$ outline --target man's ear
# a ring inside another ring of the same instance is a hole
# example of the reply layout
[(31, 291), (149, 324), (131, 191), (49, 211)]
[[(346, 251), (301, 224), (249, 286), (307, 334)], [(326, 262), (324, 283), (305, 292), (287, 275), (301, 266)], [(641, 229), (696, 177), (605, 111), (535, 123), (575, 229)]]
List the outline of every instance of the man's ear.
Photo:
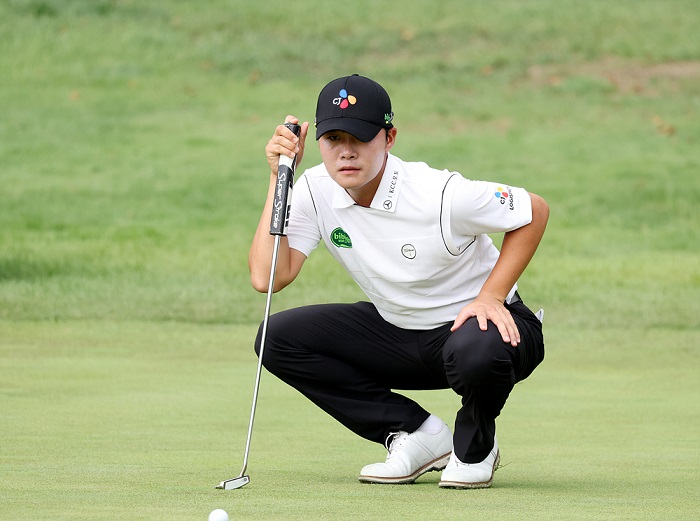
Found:
[(397, 129), (393, 127), (389, 129), (386, 129), (386, 145), (385, 150), (388, 152), (394, 146), (396, 141)]

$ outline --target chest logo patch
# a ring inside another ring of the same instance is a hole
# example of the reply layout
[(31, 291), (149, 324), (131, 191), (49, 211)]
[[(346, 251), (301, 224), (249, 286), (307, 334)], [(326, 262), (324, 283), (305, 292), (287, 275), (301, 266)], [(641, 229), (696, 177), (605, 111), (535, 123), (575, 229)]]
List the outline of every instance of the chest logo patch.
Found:
[(401, 249), (402, 255), (406, 258), (410, 260), (414, 259), (416, 256), (416, 250), (414, 246), (410, 244), (404, 244)]
[(333, 230), (330, 235), (331, 242), (338, 248), (352, 248), (352, 242), (350, 236), (342, 228), (338, 227)]

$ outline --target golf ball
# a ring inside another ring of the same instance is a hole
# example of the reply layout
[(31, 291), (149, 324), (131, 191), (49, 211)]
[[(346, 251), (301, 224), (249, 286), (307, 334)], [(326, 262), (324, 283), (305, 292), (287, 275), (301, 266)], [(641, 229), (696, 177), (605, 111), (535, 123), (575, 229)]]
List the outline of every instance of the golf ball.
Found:
[(215, 509), (209, 514), (208, 521), (229, 521), (229, 517), (226, 511), (222, 509)]

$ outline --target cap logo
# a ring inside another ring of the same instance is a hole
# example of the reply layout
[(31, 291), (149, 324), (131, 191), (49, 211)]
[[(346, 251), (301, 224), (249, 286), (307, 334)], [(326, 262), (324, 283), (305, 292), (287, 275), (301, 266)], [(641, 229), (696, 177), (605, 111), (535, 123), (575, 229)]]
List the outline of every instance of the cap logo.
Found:
[(341, 89), (339, 92), (339, 97), (333, 98), (333, 104), (338, 106), (342, 109), (346, 109), (350, 105), (356, 104), (357, 100), (354, 96), (348, 94), (346, 89)]

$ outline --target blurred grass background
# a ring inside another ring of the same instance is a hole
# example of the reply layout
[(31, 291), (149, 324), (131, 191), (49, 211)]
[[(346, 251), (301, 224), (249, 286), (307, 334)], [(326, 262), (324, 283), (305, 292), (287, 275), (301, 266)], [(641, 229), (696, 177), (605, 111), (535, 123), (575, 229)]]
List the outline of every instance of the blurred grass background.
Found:
[[(222, 496), (191, 491), (216, 472), (226, 472), (231, 443), (244, 438), (255, 363), (250, 346), (265, 303), (248, 282), (247, 251), (265, 196), (268, 174), (263, 149), (274, 127), (289, 113), (312, 122), (318, 90), (331, 78), (356, 72), (375, 78), (391, 92), (399, 134), (395, 154), (477, 178), (524, 186), (548, 199), (553, 213), (544, 241), (521, 283), (523, 298), (534, 308), (545, 307), (548, 359), (528, 383), (511, 398), (501, 429), (514, 454), (527, 462), (503, 489), (467, 499), (487, 513), (492, 499), (512, 518), (589, 519), (691, 517), (699, 508), (689, 485), (697, 482), (700, 385), (696, 376), (700, 338), (700, 219), (696, 209), (700, 188), (700, 58), (697, 33), (700, 5), (693, 0), (433, 2), (358, 1), (351, 3), (212, 0), (201, 4), (175, 0), (6, 0), (0, 3), (0, 408), (3, 413), (0, 475), (10, 519), (19, 519), (23, 506), (53, 505), (43, 519), (122, 518), (193, 518)], [(368, 518), (410, 510), (404, 503), (415, 494), (433, 503), (436, 490), (387, 492), (355, 487), (353, 472), (379, 454), (345, 434), (269, 377), (264, 383), (270, 421), (261, 420), (259, 452), (283, 439), (298, 449), (257, 470), (269, 487), (283, 471), (287, 488), (230, 498), (253, 519), (352, 518), (357, 500), (381, 496)], [(297, 282), (274, 298), (275, 310), (310, 303), (364, 298), (322, 249), (311, 257)], [(105, 471), (118, 499), (92, 509), (81, 498), (80, 475), (99, 481)], [(42, 468), (36, 446), (44, 444), (55, 488), (28, 499)], [(339, 510), (317, 510), (325, 500), (314, 472), (336, 483)], [(320, 447), (309, 461), (306, 444), (284, 439), (275, 414), (298, 436)], [(153, 484), (177, 472), (189, 508), (175, 492)], [(132, 490), (149, 486), (163, 495), (158, 512)], [(90, 454), (71, 463), (85, 433), (98, 429)], [(134, 454), (149, 454), (154, 468), (134, 466), (112, 443)], [(430, 403), (449, 420), (455, 400), (440, 393)], [(294, 497), (294, 471), (306, 476), (305, 506)], [(609, 502), (588, 480), (609, 488), (630, 484)], [(302, 169), (321, 160), (310, 139)], [(198, 441), (186, 464), (175, 448)], [(58, 427), (37, 438), (32, 432), (42, 421)], [(340, 465), (329, 475), (324, 465), (338, 457)], [(280, 501), (275, 512), (263, 505), (271, 496)], [(445, 516), (462, 500), (445, 501)], [(201, 434), (196, 427), (206, 421), (217, 423)], [(94, 416), (110, 391), (109, 408)], [(544, 460), (552, 483), (542, 483)], [(225, 400), (212, 382), (226, 386)], [(196, 478), (181, 469), (197, 466)], [(88, 464), (95, 457), (109, 469)], [(127, 388), (144, 389), (130, 397)]]
[[(396, 153), (408, 160), (420, 160), (473, 177), (504, 181), (540, 193), (552, 204), (553, 218), (542, 252), (529, 274), (528, 295), (563, 312), (556, 320), (578, 320), (594, 302), (603, 320), (638, 321), (638, 302), (650, 283), (657, 286), (652, 307), (670, 305), (668, 317), (644, 316), (676, 327), (699, 315), (689, 292), (699, 283), (695, 255), (700, 234), (693, 195), (698, 193), (698, 75), (695, 3), (628, 3), (526, 2), (412, 4), (408, 6), (356, 2), (353, 7), (303, 4), (290, 11), (274, 1), (254, 8), (237, 2), (211, 2), (205, 9), (187, 2), (83, 1), (14, 1), (2, 3), (2, 118), (0, 140), (3, 182), (0, 221), (0, 317), (36, 319), (89, 318), (173, 320), (246, 323), (259, 317), (247, 280), (246, 254), (267, 178), (262, 149), (274, 125), (290, 112), (312, 121), (316, 94), (329, 78), (355, 71), (378, 78), (392, 92), (400, 134)], [(302, 281), (281, 303), (360, 297), (350, 282), (322, 260), (309, 271), (333, 284)], [(313, 145), (305, 165), (319, 161)], [(678, 296), (660, 303), (658, 293)]]

